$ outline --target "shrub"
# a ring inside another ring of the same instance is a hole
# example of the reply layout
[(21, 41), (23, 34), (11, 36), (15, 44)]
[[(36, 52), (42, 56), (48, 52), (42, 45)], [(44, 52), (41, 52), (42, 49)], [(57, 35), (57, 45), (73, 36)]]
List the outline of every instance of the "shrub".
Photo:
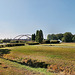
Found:
[(49, 40), (45, 40), (44, 39), (43, 44), (49, 44), (51, 42)]
[(0, 48), (3, 48), (4, 46), (5, 45), (0, 45)]
[(36, 45), (40, 43), (32, 41), (31, 41), (27, 41), (26, 44), (31, 45)]
[(10, 44), (0, 45), (0, 48), (7, 47), (19, 46), (24, 46), (26, 44), (22, 43), (8, 43)]
[(26, 44), (22, 43), (12, 43), (4, 45), (7, 47), (18, 46), (24, 46)]
[(50, 40), (50, 43), (55, 44), (60, 43), (60, 41), (56, 40)]
[(40, 43), (27, 43), (25, 44), (32, 45), (36, 45)]

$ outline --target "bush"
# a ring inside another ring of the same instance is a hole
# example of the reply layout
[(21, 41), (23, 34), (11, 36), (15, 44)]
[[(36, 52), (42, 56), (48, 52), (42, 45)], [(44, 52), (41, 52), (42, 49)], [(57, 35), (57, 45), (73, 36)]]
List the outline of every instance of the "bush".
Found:
[(11, 40), (10, 43), (25, 43), (25, 40)]
[(11, 40), (9, 39), (8, 39), (1, 40), (5, 43), (10, 43)]
[(60, 43), (60, 41), (56, 40), (50, 40), (50, 43), (55, 44)]
[(0, 45), (0, 48), (3, 48), (4, 46), (5, 45)]
[(19, 46), (24, 46), (26, 44), (22, 43), (11, 43), (4, 45), (0, 45), (0, 48), (7, 47)]
[(25, 44), (32, 45), (36, 45), (40, 43), (27, 43)]
[(4, 45), (7, 47), (18, 46), (24, 46), (26, 44), (22, 43), (12, 43)]
[(3, 40), (0, 40), (0, 43), (3, 43)]
[(44, 39), (43, 44), (49, 44), (51, 42), (49, 40), (45, 40)]
[(40, 43), (32, 41), (31, 41), (27, 41), (26, 44), (31, 45), (36, 45)]

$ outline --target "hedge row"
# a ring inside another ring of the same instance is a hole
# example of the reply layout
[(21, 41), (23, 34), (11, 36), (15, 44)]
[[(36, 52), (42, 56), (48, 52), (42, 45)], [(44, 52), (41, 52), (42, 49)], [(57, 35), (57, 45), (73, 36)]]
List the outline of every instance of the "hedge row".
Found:
[(50, 43), (54, 44), (59, 43), (61, 42), (57, 40), (50, 40)]
[(25, 44), (32, 45), (38, 45), (40, 43), (27, 43)]
[[(42, 44), (57, 44), (61, 42), (57, 40), (43, 40)], [(26, 44), (31, 45), (38, 45), (39, 43), (31, 41), (27, 41), (29, 42), (26, 42)]]
[(32, 41), (27, 41), (26, 44), (31, 45), (36, 45), (40, 43), (33, 41)]
[(26, 44), (22, 43), (9, 43), (11, 44), (0, 45), (0, 48), (4, 47), (8, 47), (19, 46), (24, 46)]
[(45, 40), (44, 39), (43, 44), (56, 44), (61, 42), (57, 40), (56, 40)]

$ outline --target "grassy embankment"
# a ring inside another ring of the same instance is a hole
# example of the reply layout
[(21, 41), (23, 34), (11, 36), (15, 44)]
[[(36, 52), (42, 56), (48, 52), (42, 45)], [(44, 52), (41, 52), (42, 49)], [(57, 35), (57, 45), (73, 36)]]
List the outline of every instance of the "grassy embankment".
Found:
[[(33, 46), (27, 45), (27, 46), (13, 47), (9, 47), (3, 48), (1, 49), (6, 49), (11, 50), (9, 54), (4, 54), (4, 56), (3, 56), (5, 59), (14, 60), (18, 62), (22, 62), (24, 59), (28, 58), (33, 60), (37, 60), (37, 62), (45, 62), (47, 64), (55, 64), (59, 66), (61, 65), (65, 67), (67, 66), (71, 67), (69, 66), (73, 65), (73, 69), (75, 70), (75, 50), (74, 46), (75, 48), (75, 43), (64, 43), (60, 44), (52, 44), (53, 45), (55, 46), (50, 46), (51, 44), (35, 45), (36, 46), (31, 45)], [(42, 70), (41, 68), (39, 71), (46, 73), (47, 73), (46, 70), (47, 69), (43, 69), (43, 71), (41, 71)], [(38, 69), (37, 67), (35, 70), (38, 70)], [(0, 60), (5, 60), (3, 59), (2, 59)]]

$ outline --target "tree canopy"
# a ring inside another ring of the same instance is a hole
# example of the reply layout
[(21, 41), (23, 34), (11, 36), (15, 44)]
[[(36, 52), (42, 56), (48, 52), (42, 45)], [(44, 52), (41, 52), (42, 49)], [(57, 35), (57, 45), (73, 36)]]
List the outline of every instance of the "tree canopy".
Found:
[(74, 35), (70, 32), (65, 32), (63, 35), (62, 33), (56, 34), (48, 34), (47, 39), (48, 40), (62, 40), (64, 42), (75, 42), (75, 35)]
[(47, 40), (57, 40), (57, 38), (55, 34), (50, 34), (47, 36)]
[(65, 33), (64, 33), (63, 37), (63, 41), (66, 42), (72, 42), (72, 38), (73, 36), (71, 32), (67, 32)]
[(32, 34), (32, 39), (31, 37), (32, 41), (35, 41), (35, 34)]
[(72, 39), (73, 42), (75, 42), (75, 34)]
[(37, 30), (36, 33), (36, 37), (35, 38), (36, 42), (42, 43), (43, 39), (43, 31), (41, 30)]

